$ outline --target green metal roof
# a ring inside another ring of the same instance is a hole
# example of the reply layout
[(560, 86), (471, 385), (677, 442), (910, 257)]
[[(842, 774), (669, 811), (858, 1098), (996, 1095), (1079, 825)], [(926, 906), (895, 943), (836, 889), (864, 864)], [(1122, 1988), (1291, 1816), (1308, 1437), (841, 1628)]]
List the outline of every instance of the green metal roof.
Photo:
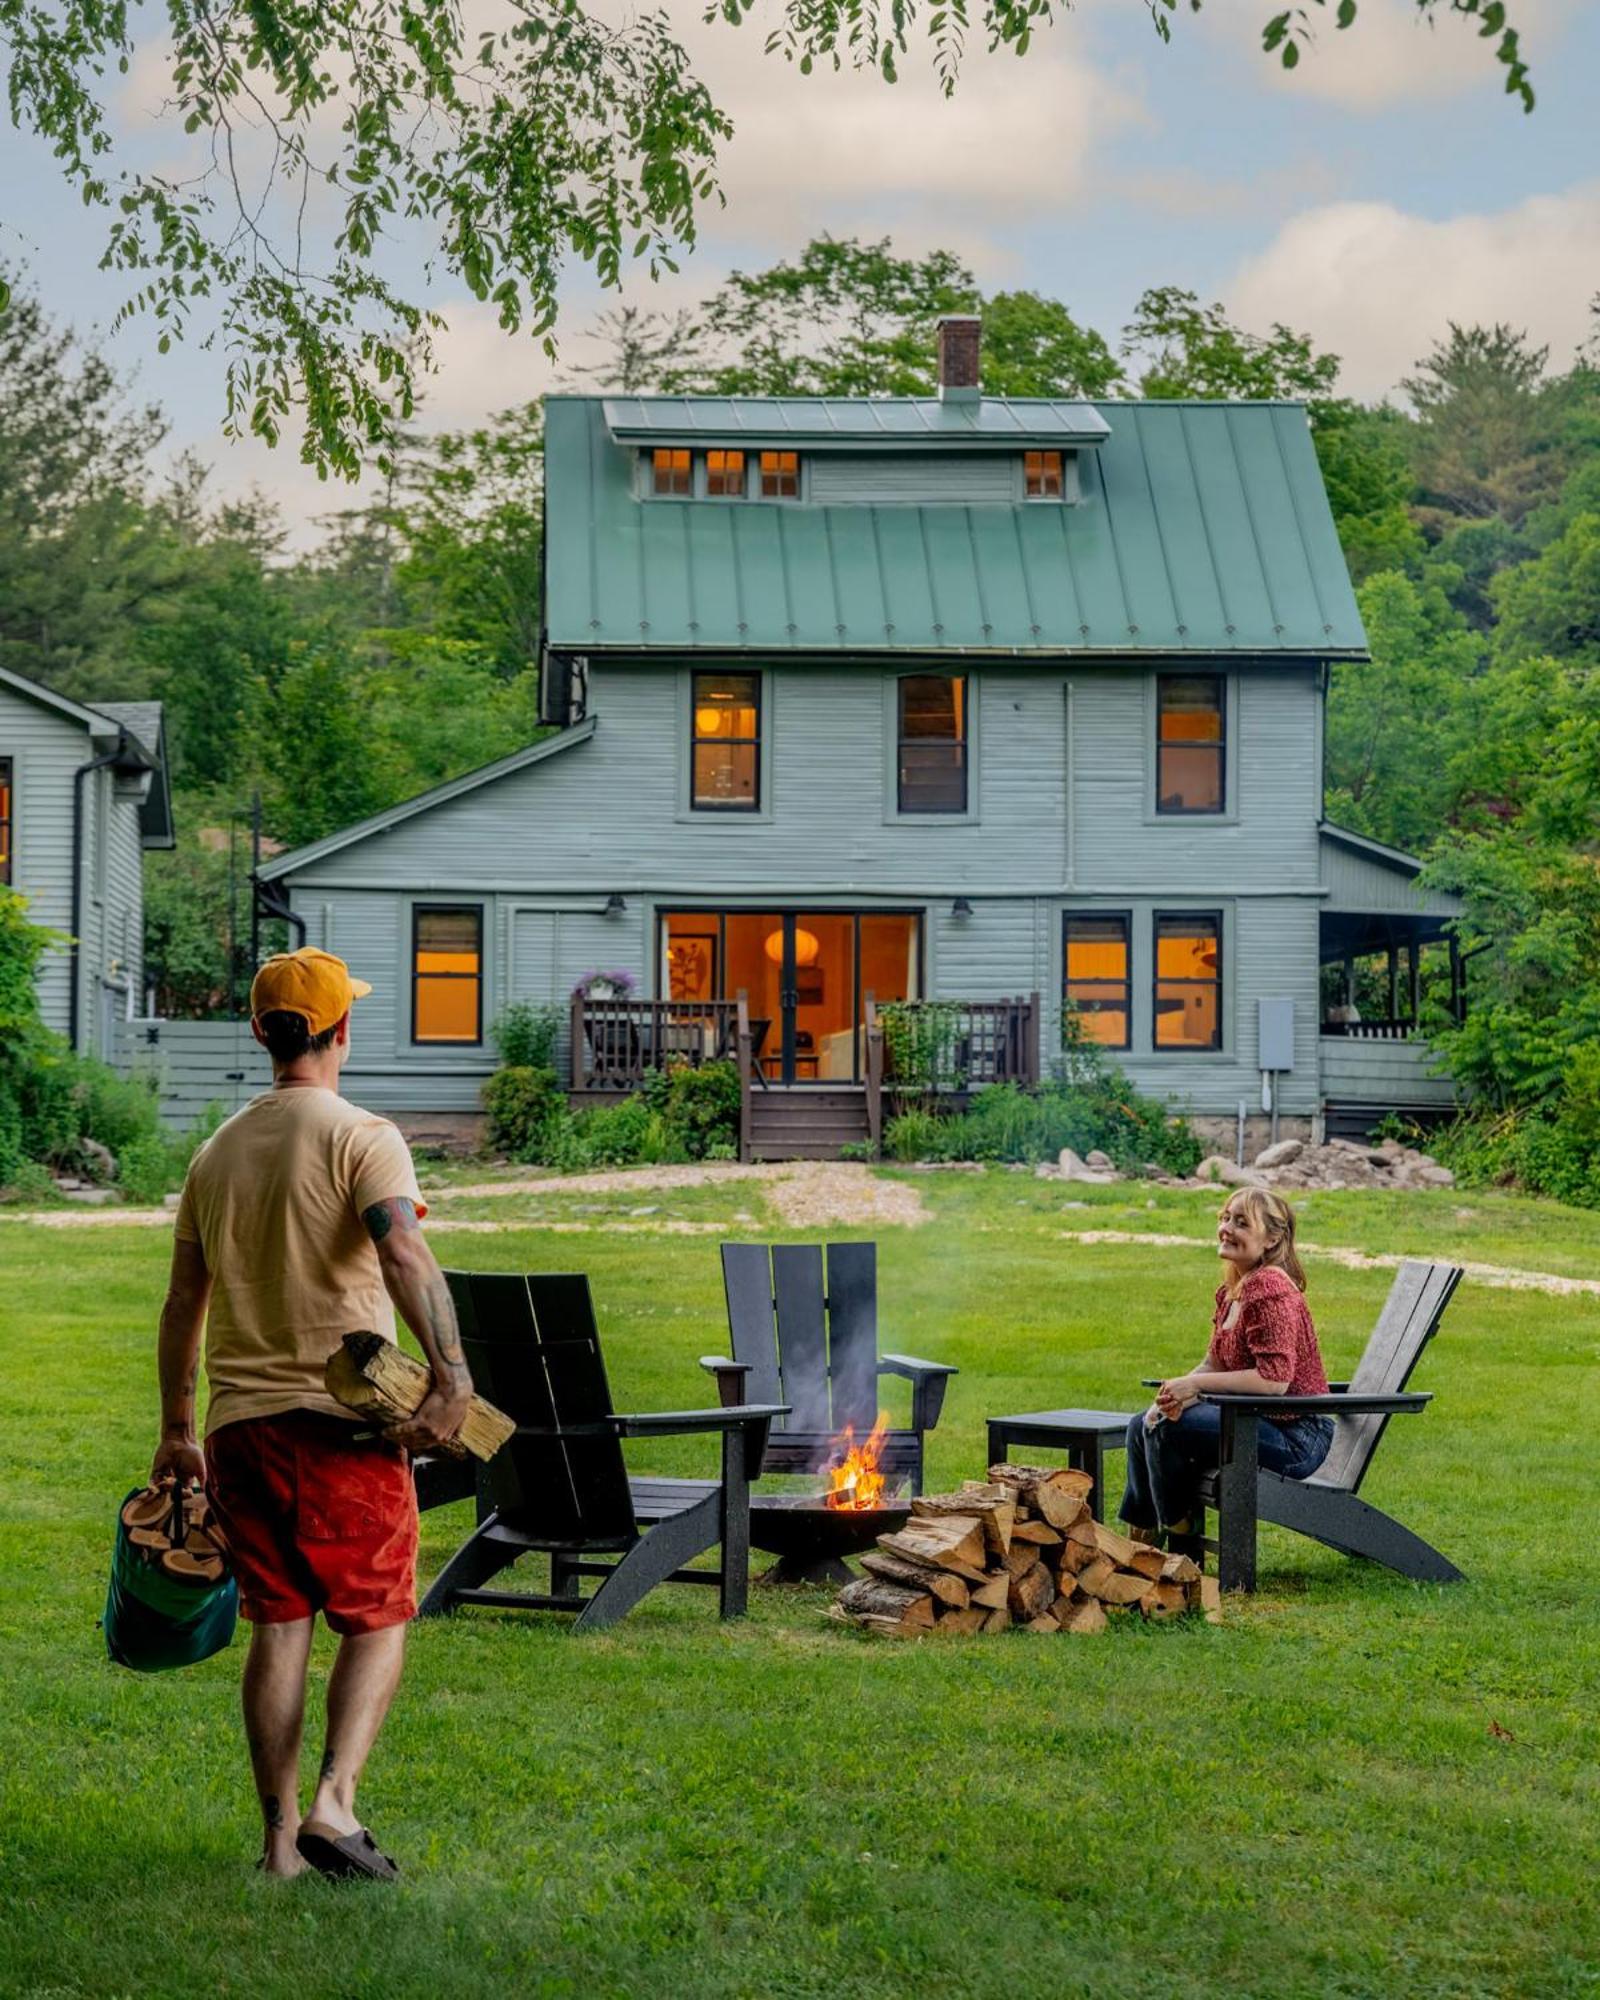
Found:
[[(615, 438), (602, 398), (552, 398), (547, 403), (546, 615), (549, 644), (574, 651), (786, 651), (806, 653), (1365, 655), (1367, 645), (1301, 405), (1127, 401), (1093, 406), (1109, 428), (1102, 445), (1077, 457), (1081, 499), (1074, 504), (877, 504), (641, 499), (635, 494), (636, 445)], [(885, 400), (850, 405), (862, 424), (914, 406)], [(708, 417), (696, 438), (712, 441), (709, 413), (728, 404), (683, 398)]]
[(859, 399), (659, 396), (604, 398), (606, 426), (617, 441), (644, 445), (732, 443), (747, 446), (803, 446), (809, 450), (940, 450), (1033, 445), (1094, 446), (1106, 437), (1109, 426), (1091, 403), (1048, 399), (936, 398)]

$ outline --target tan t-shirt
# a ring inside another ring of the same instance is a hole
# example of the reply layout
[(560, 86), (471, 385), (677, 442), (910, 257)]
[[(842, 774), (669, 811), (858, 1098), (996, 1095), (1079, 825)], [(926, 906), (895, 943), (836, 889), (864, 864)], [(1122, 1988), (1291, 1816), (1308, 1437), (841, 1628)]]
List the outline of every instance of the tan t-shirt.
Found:
[(324, 1388), (324, 1362), (346, 1332), (375, 1331), (393, 1340), (396, 1322), (373, 1243), (361, 1219), (366, 1208), (382, 1200), (406, 1197), (425, 1215), (408, 1146), (394, 1125), (320, 1086), (268, 1090), (243, 1107), (198, 1149), (189, 1169), (176, 1217), (175, 1235), (200, 1244), (213, 1281), (206, 1334), (207, 1436), (229, 1423), (299, 1408), (352, 1417)]

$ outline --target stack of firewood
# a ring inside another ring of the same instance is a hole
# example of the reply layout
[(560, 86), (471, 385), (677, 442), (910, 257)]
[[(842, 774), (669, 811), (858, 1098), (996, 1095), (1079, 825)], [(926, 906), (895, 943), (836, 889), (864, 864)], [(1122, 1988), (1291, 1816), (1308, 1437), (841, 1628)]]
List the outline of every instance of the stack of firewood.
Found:
[(1083, 1472), (1005, 1464), (990, 1467), (988, 1482), (969, 1482), (958, 1492), (917, 1498), (904, 1529), (878, 1537), (878, 1548), (861, 1558), (867, 1574), (841, 1591), (835, 1614), (875, 1632), (913, 1637), (932, 1630), (959, 1633), (1002, 1631), (1015, 1624), (1039, 1633), (1103, 1631), (1109, 1612), (1136, 1611), (1149, 1619), (1171, 1619), (1199, 1609), (1214, 1622), (1221, 1616), (1215, 1578), (1204, 1577), (1193, 1560), (1134, 1541), (1094, 1519), (1087, 1501), (1093, 1481)]

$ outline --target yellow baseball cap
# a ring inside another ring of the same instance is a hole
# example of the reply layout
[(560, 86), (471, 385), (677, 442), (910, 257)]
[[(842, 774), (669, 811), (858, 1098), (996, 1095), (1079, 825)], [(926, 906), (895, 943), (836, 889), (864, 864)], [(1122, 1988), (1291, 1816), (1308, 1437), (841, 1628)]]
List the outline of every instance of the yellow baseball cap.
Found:
[(252, 983), (250, 1005), (253, 1018), (272, 1012), (295, 1013), (304, 1018), (313, 1037), (327, 1031), (347, 1012), (355, 999), (372, 993), (370, 983), (352, 977), (344, 960), (312, 946), (305, 946), (293, 952), (275, 955), (259, 966)]

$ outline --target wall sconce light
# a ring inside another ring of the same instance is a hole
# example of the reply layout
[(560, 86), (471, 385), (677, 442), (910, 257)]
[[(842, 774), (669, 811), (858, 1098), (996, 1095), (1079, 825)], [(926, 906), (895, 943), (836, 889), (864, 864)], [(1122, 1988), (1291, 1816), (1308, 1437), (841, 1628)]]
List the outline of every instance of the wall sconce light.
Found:
[(617, 917), (623, 915), (626, 909), (625, 899), (620, 892), (612, 892), (608, 897), (604, 907), (604, 915), (608, 917)]
[(951, 913), (952, 917), (957, 920), (967, 920), (973, 916), (973, 906), (969, 899), (962, 896), (956, 898), (953, 903)]

